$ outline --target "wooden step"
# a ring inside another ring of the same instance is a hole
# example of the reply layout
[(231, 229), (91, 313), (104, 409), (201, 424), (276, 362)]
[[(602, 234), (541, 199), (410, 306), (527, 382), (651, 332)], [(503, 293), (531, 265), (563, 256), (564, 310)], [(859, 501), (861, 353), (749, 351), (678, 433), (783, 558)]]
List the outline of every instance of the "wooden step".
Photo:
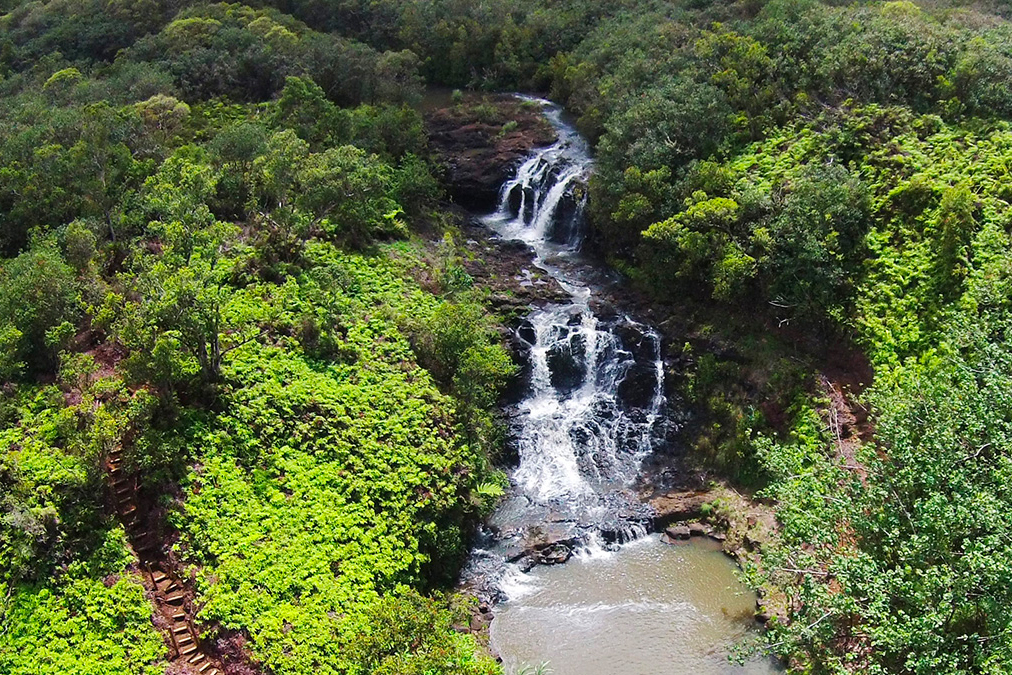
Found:
[(152, 579), (156, 584), (168, 578), (168, 577), (164, 572), (160, 571), (152, 571)]
[(187, 634), (177, 639), (177, 644), (180, 646), (184, 646), (191, 643), (195, 642), (191, 635)]
[(180, 649), (179, 653), (181, 657), (189, 656), (197, 652), (197, 648), (196, 644), (190, 644)]
[(165, 602), (172, 604), (182, 604), (185, 599), (185, 594), (179, 593), (174, 595), (165, 597)]
[(213, 668), (213, 666), (211, 662), (207, 662), (206, 664), (198, 669), (198, 673), (204, 674), (208, 673), (209, 670)]
[(200, 653), (188, 659), (188, 663), (192, 664), (196, 664), (205, 659), (205, 654)]
[(184, 624), (172, 628), (172, 633), (177, 634), (189, 633), (189, 627)]
[(173, 582), (163, 590), (166, 593), (170, 593), (181, 590), (181, 586), (174, 582)]
[(173, 620), (178, 621), (186, 621), (186, 613), (182, 611), (177, 611), (172, 616)]
[(131, 504), (124, 507), (123, 516), (127, 516), (136, 513), (137, 509), (136, 505)]

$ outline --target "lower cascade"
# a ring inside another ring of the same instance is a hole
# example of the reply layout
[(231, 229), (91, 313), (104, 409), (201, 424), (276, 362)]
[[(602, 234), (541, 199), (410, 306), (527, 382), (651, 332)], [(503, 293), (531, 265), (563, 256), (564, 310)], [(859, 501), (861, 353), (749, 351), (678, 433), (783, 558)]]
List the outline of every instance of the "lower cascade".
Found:
[[(523, 240), (535, 250), (537, 265), (569, 293), (568, 301), (535, 310), (516, 328), (515, 343), (524, 356), (523, 392), (510, 411), (510, 441), (516, 457), (511, 493), (485, 526), (464, 572), (464, 582), (486, 599), (499, 603), (491, 634), (509, 672), (528, 672), (544, 655), (554, 673), (657, 673), (657, 651), (676, 640), (683, 643), (663, 673), (774, 672), (768, 662), (749, 661), (742, 669), (727, 662), (728, 647), (750, 633), (755, 599), (733, 576), (733, 565), (714, 546), (669, 547), (650, 534), (651, 513), (633, 491), (642, 460), (666, 442), (675, 425), (666, 392), (661, 336), (652, 328), (616, 310), (594, 293), (604, 273), (579, 255), (585, 232), (586, 182), (593, 164), (588, 146), (555, 105), (539, 100), (559, 137), (554, 145), (536, 151), (502, 187), (498, 209), (483, 221), (503, 238)], [(621, 634), (619, 653), (615, 649), (616, 631)], [(576, 562), (552, 568), (575, 557)]]

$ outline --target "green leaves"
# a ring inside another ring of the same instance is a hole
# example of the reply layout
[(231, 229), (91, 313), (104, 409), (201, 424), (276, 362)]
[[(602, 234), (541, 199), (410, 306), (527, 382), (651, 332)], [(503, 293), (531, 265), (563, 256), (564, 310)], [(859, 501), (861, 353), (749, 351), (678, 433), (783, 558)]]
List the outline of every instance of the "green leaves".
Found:
[[(200, 575), (204, 619), (249, 631), (255, 657), (280, 674), (384, 672), (383, 668), (423, 668), (420, 672), (486, 673), (493, 666), (475, 654), (474, 642), (450, 634), (451, 614), (405, 589), (439, 577), (462, 554), (461, 516), (482, 504), (472, 504), (471, 491), (479, 486), (480, 453), (455, 433), (453, 405), (414, 362), (410, 347), (393, 322), (375, 315), (378, 310), (426, 316), (440, 305), (407, 283), (385, 259), (342, 254), (331, 245), (318, 242), (308, 250), (316, 265), (297, 284), (290, 282), (284, 305), (317, 315), (319, 330), (330, 335), (340, 360), (311, 359), (294, 344), (284, 348), (249, 342), (223, 363), (223, 409), (192, 450), (200, 463), (187, 478), (184, 511), (174, 517), (186, 552), (204, 565)], [(495, 399), (495, 353), (490, 343), (476, 343), (473, 324), (456, 365), (467, 370), (474, 407)], [(416, 616), (427, 623), (424, 630), (411, 623)], [(252, 306), (265, 300), (247, 297)]]
[(353, 146), (344, 146), (309, 156), (299, 176), (301, 191), (297, 200), (298, 207), (316, 215), (315, 222), (325, 235), (342, 239), (359, 248), (375, 237), (403, 234), (403, 224), (387, 214), (396, 213), (397, 205), (388, 195), (393, 187), (393, 175), (388, 166), (380, 162), (376, 156), (367, 156), (365, 152)]
[[(0, 330), (1, 342), (0, 370), (5, 371), (9, 377), (19, 374), (25, 363), (36, 369), (51, 365), (62, 341), (58, 338), (54, 344), (47, 341), (47, 336), (66, 338), (64, 324), (73, 334), (74, 328), (67, 320), (76, 318), (79, 308), (79, 297), (74, 273), (55, 248), (47, 244), (41, 244), (15, 258), (0, 262)], [(58, 349), (46, 349), (51, 344)], [(61, 332), (58, 337), (53, 331)]]

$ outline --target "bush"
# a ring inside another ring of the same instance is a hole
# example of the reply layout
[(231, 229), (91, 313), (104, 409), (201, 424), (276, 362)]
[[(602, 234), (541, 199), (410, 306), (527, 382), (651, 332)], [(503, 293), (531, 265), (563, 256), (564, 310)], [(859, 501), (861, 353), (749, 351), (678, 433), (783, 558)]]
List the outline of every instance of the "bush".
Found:
[(38, 245), (31, 250), (0, 264), (0, 333), (3, 337), (5, 364), (0, 367), (10, 374), (17, 373), (22, 362), (35, 371), (55, 366), (57, 350), (46, 348), (48, 334), (69, 320), (75, 319), (80, 308), (75, 275), (56, 249), (48, 245)]

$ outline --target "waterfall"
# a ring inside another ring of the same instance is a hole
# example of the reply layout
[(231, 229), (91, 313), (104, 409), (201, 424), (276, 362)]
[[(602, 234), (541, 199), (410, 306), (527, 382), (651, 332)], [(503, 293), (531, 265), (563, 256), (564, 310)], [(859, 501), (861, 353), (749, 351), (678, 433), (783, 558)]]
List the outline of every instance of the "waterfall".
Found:
[(536, 151), (502, 187), (498, 209), (483, 220), (503, 238), (525, 240), (535, 251), (537, 265), (557, 280), (570, 296), (569, 301), (536, 310), (517, 328), (518, 343), (523, 346), (528, 361), (526, 391), (513, 412), (510, 433), (520, 461), (511, 474), (512, 494), (491, 518), (483, 546), (475, 551), (464, 577), (491, 585), (505, 597), (519, 589), (517, 566), (507, 564), (535, 546), (564, 546), (570, 551), (603, 550), (647, 534), (649, 514), (631, 489), (643, 459), (665, 438), (666, 405), (661, 340), (656, 330), (616, 311), (602, 313), (580, 249), (586, 233), (586, 183), (593, 166), (588, 144), (563, 118), (561, 109), (545, 101), (540, 101), (559, 136), (556, 144)]

